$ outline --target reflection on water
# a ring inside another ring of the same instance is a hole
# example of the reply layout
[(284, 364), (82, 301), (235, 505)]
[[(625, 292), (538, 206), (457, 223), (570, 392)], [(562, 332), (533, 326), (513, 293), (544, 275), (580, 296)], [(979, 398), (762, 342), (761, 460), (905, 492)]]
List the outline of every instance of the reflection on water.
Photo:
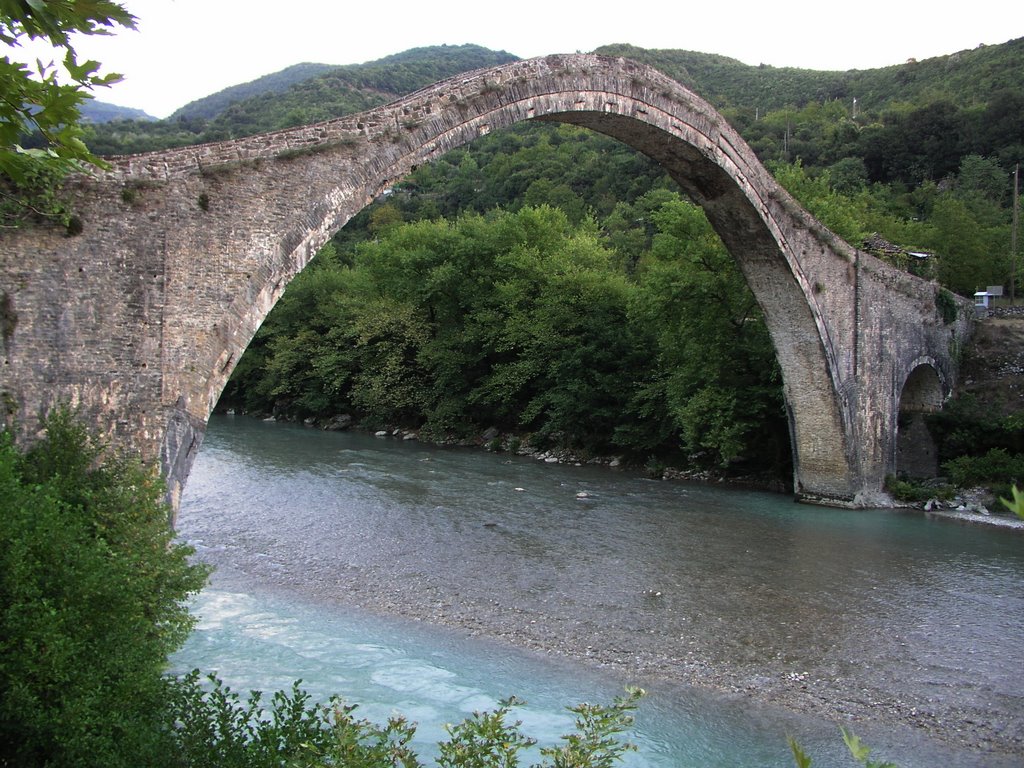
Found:
[[(784, 735), (794, 732), (815, 749), (820, 765), (837, 758), (836, 726), (752, 706), (750, 697), (702, 695), (664, 679), (728, 669), (730, 687), (754, 692), (804, 679), (812, 692), (848, 691), (942, 714), (952, 698), (960, 707), (1016, 713), (1019, 727), (1022, 688), (1012, 663), (1024, 634), (1024, 549), (1019, 538), (883, 512), (853, 512), (800, 506), (783, 497), (655, 482), (591, 467), (560, 467), (521, 459), (236, 419), (214, 420), (184, 496), (179, 532), (220, 569), (213, 588), (199, 599), (203, 622), (178, 664), (217, 670), (237, 688), (283, 688), (300, 676), (318, 697), (341, 691), (369, 718), (380, 721), (397, 708), (418, 722), (426, 743), (442, 738), (441, 725), (514, 693), (530, 703), (520, 715), (532, 736), (556, 738), (568, 722), (561, 706), (595, 696), (609, 701), (629, 678), (653, 691), (641, 708), (638, 765), (791, 765)], [(955, 764), (934, 745), (899, 728), (874, 734), (879, 754), (912, 765)], [(463, 629), (453, 632), (374, 616), (373, 611), (434, 619)], [(550, 652), (543, 658), (480, 639), (503, 636)], [(606, 665), (574, 666), (560, 656), (593, 656)]]

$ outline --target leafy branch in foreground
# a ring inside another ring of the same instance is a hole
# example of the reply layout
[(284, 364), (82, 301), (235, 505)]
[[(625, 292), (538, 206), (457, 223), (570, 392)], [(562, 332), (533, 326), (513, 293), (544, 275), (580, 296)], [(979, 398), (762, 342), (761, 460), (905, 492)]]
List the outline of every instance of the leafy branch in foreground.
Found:
[(1015, 485), (1011, 488), (1013, 496), (1013, 501), (1000, 497), (1000, 501), (1019, 518), (1024, 519), (1024, 492)]
[(844, 741), (847, 747), (856, 760), (862, 764), (865, 768), (899, 768), (894, 763), (888, 762), (879, 762), (871, 760), (869, 756), (871, 750), (866, 746), (860, 742), (859, 738), (853, 734), (841, 729)]
[[(857, 736), (841, 728), (843, 739), (852, 756), (865, 768), (899, 768), (896, 764), (889, 762), (878, 762), (870, 759), (870, 748), (864, 745)], [(812, 768), (812, 760), (795, 739), (789, 737), (789, 743), (797, 768)]]
[(560, 746), (541, 749), (542, 755), (552, 758), (552, 768), (609, 768), (621, 760), (625, 753), (637, 749), (633, 744), (619, 741), (618, 736), (634, 724), (633, 713), (640, 698), (646, 694), (641, 688), (627, 688), (627, 695), (616, 698), (612, 706), (583, 704), (571, 709), (576, 715), (576, 731), (563, 737), (564, 743)]
[[(81, 105), (91, 97), (90, 89), (108, 86), (121, 80), (120, 74), (100, 74), (100, 63), (92, 60), (80, 61), (71, 40), (73, 34), (96, 35), (110, 34), (115, 27), (135, 28), (135, 18), (118, 3), (111, 0), (79, 0), (75, 2), (47, 2), (29, 0), (20, 3), (0, 2), (0, 40), (13, 55), (27, 40), (48, 45), (61, 64), (37, 58), (33, 65), (12, 59), (10, 54), (0, 57), (0, 179), (3, 183), (3, 222), (9, 225), (33, 215), (62, 219), (64, 212), (59, 205), (47, 209), (45, 190), (52, 187), (51, 175), (61, 176), (90, 166), (105, 167), (103, 161), (91, 152), (82, 139)], [(20, 202), (23, 209), (20, 216), (14, 216)]]
[(209, 676), (210, 687), (203, 687), (197, 669), (172, 684), (171, 711), (175, 721), (173, 733), (180, 765), (192, 768), (252, 768), (288, 765), (319, 766), (337, 765), (349, 768), (417, 768), (421, 765), (408, 745), (415, 732), (415, 726), (396, 716), (383, 727), (352, 717), (356, 706), (345, 705), (336, 697), (328, 705), (312, 702), (297, 680), (290, 692), (278, 691), (271, 697), (269, 713), (263, 708), (261, 691), (252, 691), (245, 701), (215, 676)]

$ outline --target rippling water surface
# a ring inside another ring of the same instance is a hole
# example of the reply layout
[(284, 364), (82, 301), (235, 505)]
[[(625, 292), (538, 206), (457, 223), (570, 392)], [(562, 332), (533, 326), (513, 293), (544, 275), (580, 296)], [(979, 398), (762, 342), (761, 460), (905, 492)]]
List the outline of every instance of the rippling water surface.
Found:
[[(376, 722), (399, 710), (418, 723), (423, 746), (443, 738), (443, 726), (512, 694), (528, 702), (517, 713), (528, 733), (550, 744), (572, 724), (563, 705), (615, 697), (630, 682), (650, 690), (638, 713), (636, 766), (792, 766), (785, 736), (796, 735), (821, 765), (842, 764), (837, 721), (758, 704), (748, 692), (795, 689), (797, 695), (850, 698), (850, 711), (879, 702), (909, 721), (921, 717), (938, 730), (954, 726), (950, 712), (965, 712), (995, 734), (1020, 733), (1024, 690), (1019, 674), (1024, 635), (1024, 539), (891, 512), (854, 512), (797, 505), (785, 497), (651, 481), (601, 468), (544, 465), (533, 460), (233, 418), (216, 418), (211, 426), (185, 493), (177, 528), (219, 572), (197, 603), (201, 624), (175, 663), (217, 672), (238, 690), (288, 688), (297, 677), (320, 699), (338, 692)], [(842, 721), (876, 746), (875, 754), (910, 766), (1018, 764), (1011, 757), (944, 746), (921, 729)], [(681, 683), (721, 674), (734, 695), (711, 693)]]

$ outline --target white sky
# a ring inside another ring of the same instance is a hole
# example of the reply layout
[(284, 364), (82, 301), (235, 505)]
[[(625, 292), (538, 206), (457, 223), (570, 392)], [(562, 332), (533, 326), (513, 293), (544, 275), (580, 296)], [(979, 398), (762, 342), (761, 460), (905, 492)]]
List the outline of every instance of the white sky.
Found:
[(126, 81), (95, 93), (98, 100), (141, 109), (156, 117), (164, 117), (189, 101), (301, 62), (357, 64), (420, 46), (472, 43), (525, 58), (554, 53), (588, 52), (604, 44), (627, 43), (646, 48), (691, 50), (728, 56), (752, 65), (790, 66), (822, 70), (870, 69), (972, 49), (982, 44), (1000, 44), (1024, 35), (1024, 7), (1016, 0), (979, 0), (956, 4), (942, 0), (862, 0), (848, 4), (825, 0), (687, 2), (683, 0), (635, 0), (571, 2), (564, 0), (514, 0), (502, 3), (455, 0), (381, 0), (357, 3), (321, 0), (121, 0), (138, 19), (138, 31), (121, 31), (111, 37), (80, 37), (75, 44), (80, 56), (102, 61), (104, 72), (120, 72)]

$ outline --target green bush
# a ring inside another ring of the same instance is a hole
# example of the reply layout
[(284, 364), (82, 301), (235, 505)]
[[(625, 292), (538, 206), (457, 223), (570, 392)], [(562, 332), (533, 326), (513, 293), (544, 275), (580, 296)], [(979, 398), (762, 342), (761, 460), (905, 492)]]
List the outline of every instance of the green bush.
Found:
[(109, 456), (67, 412), (59, 412), (45, 422), (46, 437), (24, 455), (13, 446), (9, 433), (0, 433), (0, 653), (0, 766), (133, 766), (162, 764), (166, 753), (165, 702), (167, 683), (164, 673), (167, 656), (181, 645), (193, 624), (183, 600), (204, 584), (207, 571), (186, 561), (190, 550), (173, 543), (160, 481), (137, 463)]
[(944, 462), (942, 468), (953, 484), (960, 487), (995, 484), (1006, 485), (1024, 479), (1024, 454), (1012, 454), (1001, 448), (994, 448), (980, 456), (963, 456)]
[(923, 502), (932, 499), (949, 500), (953, 495), (953, 489), (947, 485), (939, 485), (929, 482), (920, 482), (888, 476), (885, 483), (886, 490), (898, 501), (911, 502)]
[(951, 292), (943, 288), (936, 293), (935, 300), (936, 305), (942, 317), (944, 324), (950, 324), (956, 321), (958, 314), (957, 304), (953, 295)]
[(926, 416), (926, 422), (938, 448), (940, 460), (944, 461), (963, 456), (981, 456), (992, 449), (999, 448), (1011, 453), (1024, 453), (1024, 420), (1019, 413), (1000, 419), (994, 419), (989, 405), (973, 396), (966, 395), (949, 401), (941, 411)]
[(204, 688), (196, 670), (173, 683), (172, 712), (176, 724), (173, 733), (179, 764), (191, 768), (275, 768), (279, 766), (310, 766), (333, 765), (357, 768), (411, 767), (420, 765), (408, 745), (416, 729), (400, 717), (392, 718), (384, 728), (352, 717), (354, 706), (345, 706), (336, 698), (327, 705), (312, 703), (297, 681), (290, 692), (279, 691), (271, 697), (269, 713), (263, 708), (261, 692), (253, 691), (245, 701), (217, 678), (209, 677), (211, 685)]
[[(297, 681), (290, 692), (276, 692), (271, 699), (269, 710), (264, 708), (260, 691), (251, 692), (246, 701), (212, 675), (204, 687), (197, 669), (174, 683), (172, 700), (175, 747), (181, 765), (191, 768), (275, 768), (279, 766), (343, 766), (347, 768), (420, 768), (423, 764), (410, 746), (416, 727), (397, 715), (382, 726), (353, 717), (354, 705), (346, 705), (336, 696), (327, 704), (312, 703)], [(609, 706), (581, 705), (571, 710), (576, 714), (576, 731), (564, 737), (560, 745), (539, 749), (544, 761), (533, 768), (610, 768), (633, 746), (618, 737), (633, 724), (632, 712), (644, 691), (633, 689)], [(520, 731), (520, 723), (507, 721), (516, 701), (510, 698), (493, 711), (477, 713), (458, 724), (447, 727), (449, 738), (438, 745), (437, 765), (444, 768), (518, 768), (522, 752), (536, 743)]]

